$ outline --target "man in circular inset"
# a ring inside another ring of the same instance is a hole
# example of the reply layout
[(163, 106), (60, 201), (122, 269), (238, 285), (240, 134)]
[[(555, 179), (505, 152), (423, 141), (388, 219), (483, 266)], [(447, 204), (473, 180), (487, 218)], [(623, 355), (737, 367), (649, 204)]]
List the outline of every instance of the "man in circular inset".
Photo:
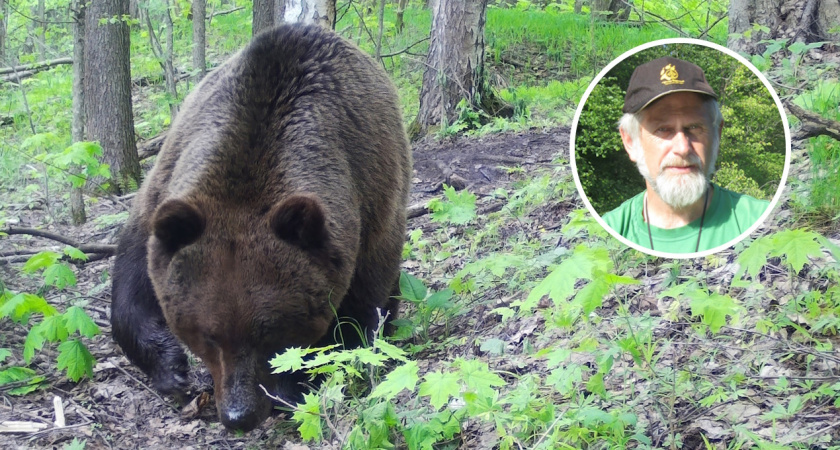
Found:
[(727, 190), (710, 182), (718, 154), (723, 120), (716, 94), (706, 80), (703, 70), (695, 64), (671, 57), (663, 57), (638, 66), (632, 74), (626, 94), (619, 130), (625, 149), (646, 181), (646, 190), (626, 201), (602, 217), (606, 224), (630, 241), (643, 247), (669, 253), (691, 253), (711, 249), (733, 240), (754, 224), (769, 206), (769, 202)]

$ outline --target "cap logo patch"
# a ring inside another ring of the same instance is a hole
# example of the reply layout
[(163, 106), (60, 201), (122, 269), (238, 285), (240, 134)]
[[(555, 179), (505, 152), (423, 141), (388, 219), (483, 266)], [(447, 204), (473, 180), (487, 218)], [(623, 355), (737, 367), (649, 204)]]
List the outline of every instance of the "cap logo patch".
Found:
[(679, 75), (676, 68), (673, 64), (668, 64), (662, 68), (660, 72), (660, 77), (662, 84), (666, 85), (679, 84), (684, 84), (685, 80), (678, 80)]

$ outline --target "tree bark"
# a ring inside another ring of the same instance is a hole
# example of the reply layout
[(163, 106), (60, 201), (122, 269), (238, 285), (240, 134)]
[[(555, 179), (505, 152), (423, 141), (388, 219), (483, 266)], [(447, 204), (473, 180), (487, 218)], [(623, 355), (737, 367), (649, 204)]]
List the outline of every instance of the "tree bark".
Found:
[(206, 21), (206, 0), (193, 0), (192, 5), (193, 41), (193, 46), (192, 57), (194, 76), (193, 80), (197, 84), (206, 74), (206, 33), (205, 29)]
[(169, 97), (170, 114), (172, 119), (176, 116), (178, 107), (177, 102), (176, 77), (173, 62), (173, 50), (172, 23), (169, 11), (169, 2), (166, 0), (163, 15), (163, 19), (165, 30), (165, 48), (161, 45), (151, 19), (151, 12), (147, 9), (141, 12), (145, 19), (150, 42), (152, 50), (160, 65), (164, 73), (165, 91)]
[(329, 29), (333, 29), (335, 24), (336, 16), (336, 4), (335, 0), (286, 0), (283, 21), (291, 23), (317, 24)]
[(0, 61), (5, 61), (6, 35), (7, 11), (7, 7), (6, 0), (0, 0)]
[[(840, 37), (840, 32), (831, 33), (830, 30), (836, 30), (840, 24), (840, 3), (827, 1), (777, 0), (730, 0), (729, 13), (729, 29), (730, 37), (726, 46), (734, 50), (747, 53), (760, 54), (766, 49), (767, 44), (761, 40), (788, 39), (790, 44), (796, 41), (802, 42), (837, 41)], [(753, 24), (765, 29), (754, 29)]]
[(252, 36), (256, 36), (262, 30), (272, 27), (275, 22), (274, 17), (275, 7), (274, 5), (276, 0), (254, 0), (253, 6), (252, 31)]
[(38, 0), (37, 7), (37, 17), (38, 21), (36, 24), (38, 31), (38, 35), (37, 40), (39, 49), (40, 59), (44, 61), (47, 57), (46, 52), (46, 32), (45, 9), (45, 0)]
[(177, 83), (174, 65), (174, 26), (171, 15), (170, 8), (170, 0), (165, 0), (165, 9), (163, 17), (165, 29), (165, 34), (166, 44), (164, 60), (164, 66), (166, 89), (170, 97), (170, 105), (171, 119), (174, 119), (177, 114), (179, 103), (176, 83)]
[[(85, 129), (84, 66), (85, 4), (83, 0), (74, 0), (71, 9), (73, 13), (73, 45), (74, 51), (72, 95), (72, 108), (71, 135), (73, 143), (85, 140)], [(86, 222), (86, 215), (83, 194), (83, 188), (71, 188), (70, 200), (71, 220), (74, 225), (80, 225)]]
[(424, 135), (433, 127), (453, 123), (457, 117), (457, 105), (464, 98), (472, 108), (485, 111), (494, 116), (500, 111), (493, 104), (496, 100), (484, 81), (484, 31), (487, 0), (456, 1), (452, 0), (438, 0), (434, 6), (430, 47), (420, 95), (420, 109), (415, 123), (411, 126), (410, 133), (414, 138)]
[(121, 193), (140, 183), (141, 173), (135, 140), (130, 85), (129, 34), (128, 25), (120, 19), (128, 13), (128, 0), (91, 0), (86, 11), (85, 79), (86, 127), (89, 139), (101, 142), (106, 163), (110, 164), (112, 176), (111, 192)]
[(375, 58), (377, 61), (381, 59), (382, 41), (384, 30), (384, 12), (386, 0), (379, 0), (378, 8), (377, 13), (378, 27), (376, 43), (375, 50)]
[(397, 9), (396, 14), (395, 26), (397, 33), (402, 33), (404, 26), (404, 14), (408, 1), (409, 0), (399, 0)]

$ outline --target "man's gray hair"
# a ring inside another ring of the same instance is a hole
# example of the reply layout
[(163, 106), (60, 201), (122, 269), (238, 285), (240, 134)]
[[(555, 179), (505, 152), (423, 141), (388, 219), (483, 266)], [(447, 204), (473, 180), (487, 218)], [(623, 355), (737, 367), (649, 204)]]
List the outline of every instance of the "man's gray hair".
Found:
[[(628, 134), (631, 139), (634, 143), (638, 141), (640, 135), (641, 125), (645, 111), (644, 109), (635, 113), (625, 113), (619, 121), (617, 126), (623, 131)], [(719, 104), (717, 100), (711, 97), (707, 97), (704, 101), (704, 106), (710, 113), (712, 121), (712, 138), (713, 148), (717, 147), (719, 138), (719, 132), (723, 119)]]

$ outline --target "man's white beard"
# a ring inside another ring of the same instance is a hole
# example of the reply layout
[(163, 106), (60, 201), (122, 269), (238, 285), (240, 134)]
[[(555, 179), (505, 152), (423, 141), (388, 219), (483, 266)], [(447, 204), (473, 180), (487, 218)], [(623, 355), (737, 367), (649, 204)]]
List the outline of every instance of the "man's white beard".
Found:
[[(644, 151), (639, 142), (635, 142), (632, 147), (636, 157), (636, 164), (641, 174), (664, 202), (676, 210), (681, 210), (697, 202), (706, 192), (709, 180), (714, 167), (717, 151), (713, 147), (712, 155), (704, 172), (703, 165), (698, 155), (690, 154), (687, 161), (677, 156), (669, 154), (660, 164), (659, 173), (655, 179), (651, 177), (645, 158)], [(677, 174), (669, 175), (664, 168), (670, 166), (684, 166), (687, 165), (697, 165), (701, 170), (685, 174)]]

